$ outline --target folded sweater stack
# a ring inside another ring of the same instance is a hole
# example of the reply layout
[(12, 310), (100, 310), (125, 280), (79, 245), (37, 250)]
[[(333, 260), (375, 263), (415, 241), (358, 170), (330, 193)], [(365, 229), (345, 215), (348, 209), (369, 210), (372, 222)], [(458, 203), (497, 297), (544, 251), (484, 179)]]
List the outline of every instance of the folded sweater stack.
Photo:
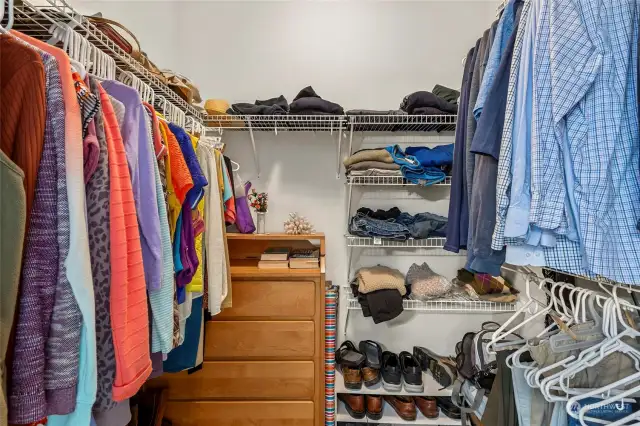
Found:
[(404, 296), (406, 292), (404, 276), (400, 271), (384, 266), (379, 265), (372, 267), (367, 267), (359, 269), (356, 274), (356, 279), (358, 283), (358, 292), (365, 294), (379, 290), (390, 289), (397, 289), (400, 295)]

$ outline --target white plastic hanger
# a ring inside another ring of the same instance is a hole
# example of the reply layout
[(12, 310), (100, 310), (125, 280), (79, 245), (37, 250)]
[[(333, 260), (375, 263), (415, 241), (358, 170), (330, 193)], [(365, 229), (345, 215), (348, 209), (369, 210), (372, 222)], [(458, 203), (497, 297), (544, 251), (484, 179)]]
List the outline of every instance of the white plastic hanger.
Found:
[[(8, 33), (9, 30), (11, 30), (14, 22), (14, 0), (8, 0), (8, 21), (6, 27), (2, 27), (2, 25), (0, 25), (0, 32), (4, 33)], [(2, 11), (0, 11), (0, 24), (4, 16), (4, 2), (3, 0), (2, 7)]]

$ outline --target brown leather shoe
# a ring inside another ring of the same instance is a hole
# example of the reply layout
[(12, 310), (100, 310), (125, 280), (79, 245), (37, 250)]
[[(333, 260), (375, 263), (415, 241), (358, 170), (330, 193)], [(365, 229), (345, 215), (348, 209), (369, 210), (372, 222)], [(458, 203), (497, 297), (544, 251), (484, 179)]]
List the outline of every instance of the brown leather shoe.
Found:
[(362, 386), (362, 380), (363, 382), (362, 374), (360, 369), (355, 369), (343, 366), (342, 368), (342, 372), (345, 388), (352, 390), (360, 390)]
[(381, 379), (380, 372), (379, 370), (369, 367), (362, 367), (362, 371), (365, 387), (372, 387), (379, 383)]
[(366, 415), (369, 419), (376, 420), (381, 420), (383, 413), (383, 400), (381, 396), (377, 395), (365, 395), (366, 405)]
[(433, 397), (428, 397), (418, 396), (414, 398), (415, 404), (420, 411), (426, 418), (431, 419), (435, 419), (439, 417), (439, 410), (437, 406), (436, 399)]
[(392, 406), (400, 418), (406, 421), (415, 421), (417, 416), (416, 407), (414, 401), (412, 397), (396, 396), (392, 396), (388, 395), (383, 398), (388, 404)]
[(365, 417), (365, 402), (364, 395), (350, 394), (338, 394), (338, 399), (344, 403), (347, 411), (351, 417), (357, 419), (361, 419)]

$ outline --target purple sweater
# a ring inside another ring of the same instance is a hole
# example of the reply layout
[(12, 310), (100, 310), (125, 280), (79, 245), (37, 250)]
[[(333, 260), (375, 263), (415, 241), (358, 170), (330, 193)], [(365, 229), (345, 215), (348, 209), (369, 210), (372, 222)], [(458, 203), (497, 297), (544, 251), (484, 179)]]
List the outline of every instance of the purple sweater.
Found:
[(146, 110), (138, 93), (133, 89), (121, 83), (114, 81), (106, 81), (101, 84), (107, 93), (123, 103), (125, 107), (125, 115), (121, 132), (125, 148), (132, 184), (133, 193), (140, 231), (142, 252), (146, 283), (149, 290), (157, 290), (161, 288), (162, 270), (162, 252), (160, 226), (153, 163), (155, 156), (152, 142), (149, 138), (144, 117)]
[(18, 319), (15, 328), (15, 339), (11, 387), (9, 395), (9, 423), (25, 424), (38, 421), (45, 417), (47, 407), (44, 382), (45, 360), (45, 346), (48, 338), (54, 304), (59, 271), (57, 189), (56, 148), (51, 125), (47, 114), (44, 145), (38, 170), (35, 197), (25, 242), (20, 290)]

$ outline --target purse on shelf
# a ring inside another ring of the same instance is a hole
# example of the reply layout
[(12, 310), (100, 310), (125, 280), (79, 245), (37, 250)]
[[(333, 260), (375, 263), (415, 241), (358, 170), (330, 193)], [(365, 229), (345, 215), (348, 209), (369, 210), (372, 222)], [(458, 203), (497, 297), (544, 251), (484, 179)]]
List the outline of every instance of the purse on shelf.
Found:
[(100, 13), (84, 17), (114, 43), (128, 54), (156, 77), (164, 84), (168, 84), (167, 79), (160, 70), (147, 56), (141, 49), (140, 43), (135, 35), (123, 25), (116, 21), (102, 17)]
[(234, 192), (236, 203), (236, 222), (235, 224), (239, 232), (245, 234), (252, 234), (256, 229), (250, 210), (247, 195), (250, 191), (252, 185), (250, 181), (243, 184), (239, 179), (239, 183), (235, 186)]

